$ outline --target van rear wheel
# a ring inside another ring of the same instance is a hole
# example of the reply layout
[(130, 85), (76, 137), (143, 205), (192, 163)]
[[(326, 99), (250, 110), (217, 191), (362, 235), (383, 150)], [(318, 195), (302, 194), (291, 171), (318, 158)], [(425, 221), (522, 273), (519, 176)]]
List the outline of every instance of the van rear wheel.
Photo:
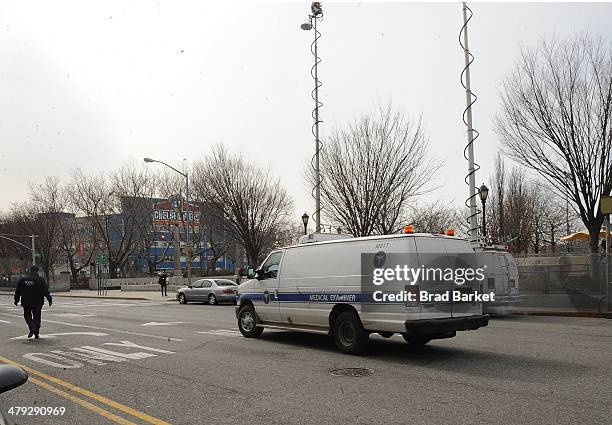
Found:
[(424, 336), (420, 336), (408, 335), (404, 333), (402, 335), (406, 342), (407, 342), (412, 345), (419, 346), (425, 345), (431, 341), (431, 338)]
[(363, 351), (367, 346), (369, 339), (369, 334), (364, 328), (358, 316), (355, 312), (347, 311), (348, 312), (341, 313), (335, 321), (333, 333), (335, 344), (341, 352), (348, 354), (357, 354)]
[(263, 331), (263, 327), (257, 327), (256, 324), (257, 323), (255, 310), (253, 306), (249, 304), (244, 306), (239, 310), (238, 319), (238, 326), (241, 333), (244, 337), (249, 338), (256, 338), (260, 336)]

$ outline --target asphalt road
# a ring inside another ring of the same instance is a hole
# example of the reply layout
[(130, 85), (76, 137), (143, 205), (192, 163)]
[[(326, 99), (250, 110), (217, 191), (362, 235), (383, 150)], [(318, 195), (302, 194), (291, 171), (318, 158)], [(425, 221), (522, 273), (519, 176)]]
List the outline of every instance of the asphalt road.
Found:
[[(43, 310), (42, 337), (38, 340), (24, 338), (27, 329), (19, 308), (12, 305), (12, 297), (0, 294), (0, 363), (12, 361), (29, 368), (30, 380), (24, 385), (0, 396), (0, 404), (6, 409), (18, 406), (66, 407), (64, 416), (11, 416), (17, 424), (294, 424), (401, 424), (412, 423), (445, 424), (453, 423), (612, 424), (612, 322), (606, 319), (517, 317), (493, 320), (488, 328), (460, 333), (456, 338), (431, 342), (427, 347), (411, 347), (398, 336), (387, 339), (372, 335), (370, 352), (358, 357), (339, 354), (330, 339), (325, 336), (266, 330), (259, 340), (245, 339), (237, 332), (233, 306), (183, 305), (167, 302), (76, 299), (56, 299), (54, 305)], [(374, 372), (366, 377), (332, 376), (332, 368), (367, 367)]]

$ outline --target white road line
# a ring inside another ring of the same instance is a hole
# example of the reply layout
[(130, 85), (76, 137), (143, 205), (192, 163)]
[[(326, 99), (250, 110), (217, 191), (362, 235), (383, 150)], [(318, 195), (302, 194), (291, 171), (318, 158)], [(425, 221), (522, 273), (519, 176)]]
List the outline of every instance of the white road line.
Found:
[(219, 329), (221, 330), (202, 331), (196, 332), (199, 334), (204, 334), (222, 336), (231, 337), (235, 337), (242, 336), (240, 332), (232, 330), (231, 330)]
[(8, 324), (12, 323), (12, 322), (4, 320), (0, 320), (0, 323), (8, 323)]
[(171, 326), (175, 325), (189, 323), (187, 322), (176, 321), (174, 322), (150, 322), (142, 324), (141, 326)]
[[(156, 335), (146, 334), (128, 331), (109, 328), (78, 324), (69, 323), (50, 320), (44, 319), (42, 323), (51, 323), (63, 325), (67, 326), (78, 327), (100, 330), (111, 332), (126, 334), (151, 338), (171, 341), (184, 342), (184, 340), (182, 339), (175, 338)], [(16, 315), (5, 313), (0, 312), (0, 315), (3, 315), (15, 317), (22, 317)]]
[[(105, 333), (95, 332), (65, 332), (63, 333), (44, 334), (40, 337), (47, 338), (56, 338), (57, 336), (74, 335), (79, 335), (102, 336), (107, 336), (109, 335)], [(28, 335), (22, 335), (24, 336), (20, 336), (11, 338), (11, 340), (28, 339)]]

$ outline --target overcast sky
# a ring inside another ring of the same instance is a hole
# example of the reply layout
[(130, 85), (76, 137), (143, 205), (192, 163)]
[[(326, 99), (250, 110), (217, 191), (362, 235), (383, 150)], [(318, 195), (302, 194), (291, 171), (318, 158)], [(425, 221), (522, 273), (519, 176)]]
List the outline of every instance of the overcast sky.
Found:
[[(309, 10), (310, 2), (272, 3), (157, 1), (56, 1), (0, 1), (0, 210), (28, 196), (28, 183), (54, 174), (65, 180), (76, 167), (99, 172), (150, 156), (180, 166), (182, 159), (199, 159), (218, 141), (271, 168), (295, 198), (297, 216), (315, 209), (304, 181), (304, 166), (315, 149), (310, 131), (312, 110), (310, 69), (313, 59), (309, 51), (313, 33), (300, 30)], [(463, 180), (467, 167), (462, 155), (466, 134), (460, 118), (466, 97), (458, 81), (464, 58), (457, 39), (463, 16), (460, 3), (323, 3), (325, 18), (321, 25), (320, 64), (323, 143), (328, 130), (388, 102), (416, 118), (422, 113), (432, 152), (446, 163), (436, 183), (440, 188), (427, 199), (442, 198), (459, 205), (468, 194)], [(476, 59), (472, 69), (472, 89), (480, 97), (474, 108), (474, 126), (482, 133), (475, 145), (476, 160), (482, 165), (476, 184), (488, 181), (499, 142), (493, 130), (493, 119), (499, 106), (498, 93), (503, 76), (512, 70), (522, 46), (535, 46), (543, 36), (554, 34), (564, 37), (586, 30), (612, 41), (612, 5), (579, 3), (510, 4), (472, 3), (474, 15), (470, 28), (470, 48)]]

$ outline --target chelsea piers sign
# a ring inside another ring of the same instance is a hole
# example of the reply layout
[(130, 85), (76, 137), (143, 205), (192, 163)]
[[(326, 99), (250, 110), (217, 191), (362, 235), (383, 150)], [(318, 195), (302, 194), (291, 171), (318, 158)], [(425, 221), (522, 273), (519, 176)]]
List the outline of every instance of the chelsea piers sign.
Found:
[(153, 215), (153, 224), (156, 226), (168, 226), (177, 224), (182, 227), (187, 225), (189, 223), (196, 227), (200, 226), (199, 225), (201, 214), (201, 209), (199, 206), (192, 204), (187, 204), (186, 202), (178, 200), (171, 201), (165, 201), (154, 204)]

